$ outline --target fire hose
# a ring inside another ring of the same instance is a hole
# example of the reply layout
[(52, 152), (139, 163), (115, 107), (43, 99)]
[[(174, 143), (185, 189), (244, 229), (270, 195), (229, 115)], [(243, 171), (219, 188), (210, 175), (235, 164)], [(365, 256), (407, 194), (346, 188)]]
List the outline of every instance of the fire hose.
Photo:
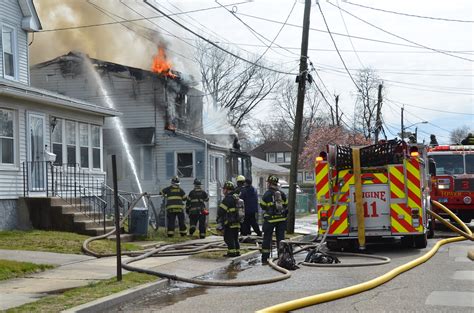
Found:
[(299, 309), (310, 306), (346, 297), (372, 289), (381, 285), (391, 280), (397, 276), (429, 260), (438, 250), (442, 246), (446, 244), (461, 241), (468, 239), (474, 241), (473, 235), (471, 231), (458, 217), (442, 204), (436, 201), (430, 200), (434, 205), (449, 215), (459, 225), (461, 225), (462, 230), (446, 221), (440, 216), (431, 210), (426, 210), (434, 217), (452, 230), (462, 236), (439, 240), (429, 251), (420, 257), (407, 263), (397, 267), (386, 273), (380, 276), (365, 282), (348, 287), (298, 299), (282, 303), (262, 309), (256, 312), (286, 312)]
[[(121, 255), (133, 256), (132, 258), (122, 261), (121, 267), (127, 270), (138, 272), (178, 281), (207, 286), (248, 286), (272, 283), (284, 280), (291, 277), (290, 271), (275, 264), (272, 259), (268, 261), (271, 268), (283, 274), (284, 275), (265, 279), (241, 281), (232, 281), (204, 280), (184, 277), (129, 265), (129, 264), (152, 256), (156, 257), (177, 256), (196, 254), (206, 251), (222, 251), (226, 250), (222, 239), (210, 242), (202, 243), (187, 243), (163, 245), (150, 249), (142, 251), (131, 251), (125, 252)], [(103, 257), (114, 256), (117, 254), (104, 254), (95, 252), (89, 247), (90, 243), (96, 240), (104, 239), (116, 233), (116, 228), (107, 233), (102, 235), (91, 237), (84, 241), (82, 248), (85, 253), (98, 258)], [(131, 215), (132, 210), (147, 193), (141, 193), (131, 204), (125, 216)], [(125, 219), (119, 223), (121, 228)]]

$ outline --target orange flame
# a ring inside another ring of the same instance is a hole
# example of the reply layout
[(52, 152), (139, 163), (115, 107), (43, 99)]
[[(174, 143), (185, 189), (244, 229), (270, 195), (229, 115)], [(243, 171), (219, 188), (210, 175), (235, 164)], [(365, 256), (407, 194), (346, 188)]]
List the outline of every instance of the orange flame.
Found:
[(158, 53), (153, 57), (152, 72), (156, 73), (161, 74), (168, 77), (174, 78), (177, 76), (171, 72), (171, 68), (172, 66), (171, 62), (167, 59), (166, 53), (163, 47), (158, 47)]

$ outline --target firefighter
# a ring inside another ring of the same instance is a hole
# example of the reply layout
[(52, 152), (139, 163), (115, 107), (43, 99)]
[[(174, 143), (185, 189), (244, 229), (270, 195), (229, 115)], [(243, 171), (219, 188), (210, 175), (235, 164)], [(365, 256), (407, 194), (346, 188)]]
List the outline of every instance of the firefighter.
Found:
[(474, 137), (472, 133), (469, 133), (466, 138), (461, 141), (461, 144), (464, 145), (474, 145)]
[(238, 175), (236, 178), (237, 187), (235, 188), (233, 193), (237, 195), (238, 196), (240, 196), (240, 194), (244, 186), (245, 182), (245, 177), (242, 175)]
[(187, 198), (184, 190), (180, 188), (180, 182), (178, 177), (173, 177), (171, 180), (171, 185), (163, 189), (160, 193), (166, 200), (167, 229), (167, 233), (168, 237), (174, 237), (175, 221), (178, 217), (179, 231), (181, 236), (186, 236), (187, 231), (186, 230), (184, 210), (184, 204)]
[(235, 189), (234, 184), (230, 181), (226, 181), (223, 186), (224, 199), (220, 203), (217, 214), (217, 223), (216, 230), (224, 235), (224, 240), (227, 245), (228, 252), (223, 256), (228, 257), (233, 257), (240, 256), (240, 245), (238, 239), (240, 224), (239, 210), (238, 208), (240, 199), (234, 193)]
[(196, 230), (196, 226), (199, 222), (199, 238), (204, 239), (206, 235), (206, 217), (208, 213), (205, 202), (208, 202), (209, 200), (208, 194), (202, 189), (202, 185), (200, 179), (195, 179), (193, 185), (194, 183), (194, 189), (190, 191), (187, 200), (186, 212), (188, 215), (190, 220), (190, 224), (189, 235), (192, 236)]
[(240, 198), (244, 201), (245, 207), (245, 215), (241, 230), (241, 235), (251, 235), (251, 226), (255, 232), (258, 236), (262, 236), (262, 233), (260, 229), (256, 219), (256, 215), (258, 210), (258, 196), (257, 191), (252, 185), (252, 180), (248, 178), (245, 181), (245, 185), (242, 189), (240, 194)]
[(262, 253), (262, 264), (268, 264), (268, 259), (271, 251), (273, 230), (275, 229), (277, 244), (277, 248), (279, 248), (280, 241), (284, 239), (286, 227), (287, 207), (287, 198), (285, 193), (279, 190), (278, 182), (279, 180), (277, 176), (271, 175), (267, 178), (267, 186), (268, 190), (264, 193), (260, 202), (260, 206), (264, 212), (263, 234)]

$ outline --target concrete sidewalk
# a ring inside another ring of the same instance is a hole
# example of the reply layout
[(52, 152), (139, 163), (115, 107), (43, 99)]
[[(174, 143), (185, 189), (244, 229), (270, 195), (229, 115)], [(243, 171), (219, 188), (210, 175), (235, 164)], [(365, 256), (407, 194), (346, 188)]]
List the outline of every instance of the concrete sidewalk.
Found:
[[(60, 293), (73, 288), (84, 286), (90, 283), (115, 277), (116, 273), (116, 257), (108, 257), (98, 259), (90, 256), (31, 251), (0, 250), (0, 259), (4, 259), (42, 264), (50, 264), (59, 266), (53, 269), (30, 275), (26, 277), (0, 282), (0, 311), (37, 300), (50, 294)], [(194, 266), (186, 267), (181, 271), (178, 261), (189, 258), (189, 256), (174, 256), (172, 257), (155, 257), (136, 262), (133, 264), (141, 267), (155, 269), (159, 268), (166, 271), (191, 277), (208, 272), (227, 264), (229, 260), (205, 260), (208, 266), (199, 265), (205, 272), (196, 273)], [(193, 240), (188, 242), (202, 242), (211, 241), (223, 238), (212, 236), (202, 240)], [(123, 273), (128, 273), (124, 269)]]
[[(116, 257), (96, 258), (82, 255), (29, 251), (7, 250), (0, 250), (0, 259), (4, 259), (42, 264), (57, 265), (54, 269), (20, 278), (0, 282), (0, 310), (16, 307), (27, 303), (36, 301), (50, 294), (62, 293), (66, 290), (87, 285), (91, 283), (116, 277)], [(241, 259), (249, 258), (259, 253), (258, 250), (238, 258), (228, 259), (205, 259), (186, 256), (162, 257), (152, 257), (132, 264), (145, 268), (152, 269), (190, 278), (206, 274), (222, 268)], [(316, 217), (314, 214), (296, 219), (295, 232), (301, 234), (313, 234), (317, 232)], [(204, 239), (189, 240), (188, 243), (195, 242), (205, 242), (217, 240), (223, 237), (211, 236)], [(134, 242), (143, 245), (145, 249), (153, 246), (154, 242)], [(124, 269), (123, 273), (128, 273)], [(168, 282), (163, 279), (163, 283)]]

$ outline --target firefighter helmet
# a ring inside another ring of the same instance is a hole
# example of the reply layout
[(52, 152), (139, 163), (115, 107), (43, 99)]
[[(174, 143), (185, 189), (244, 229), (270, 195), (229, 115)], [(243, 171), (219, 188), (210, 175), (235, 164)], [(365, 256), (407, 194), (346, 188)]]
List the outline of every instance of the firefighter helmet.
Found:
[(223, 189), (230, 190), (234, 190), (235, 188), (234, 184), (230, 181), (226, 181), (223, 186)]
[(202, 184), (200, 180), (196, 178), (193, 183), (195, 186), (201, 186)]
[(269, 175), (267, 179), (267, 182), (274, 185), (278, 185), (279, 180), (277, 176), (273, 175)]
[(236, 180), (238, 183), (241, 182), (243, 182), (241, 183), (245, 182), (245, 177), (242, 175), (238, 175), (236, 178)]
[(171, 184), (175, 185), (179, 185), (180, 183), (180, 181), (178, 177), (176, 176), (171, 179)]

